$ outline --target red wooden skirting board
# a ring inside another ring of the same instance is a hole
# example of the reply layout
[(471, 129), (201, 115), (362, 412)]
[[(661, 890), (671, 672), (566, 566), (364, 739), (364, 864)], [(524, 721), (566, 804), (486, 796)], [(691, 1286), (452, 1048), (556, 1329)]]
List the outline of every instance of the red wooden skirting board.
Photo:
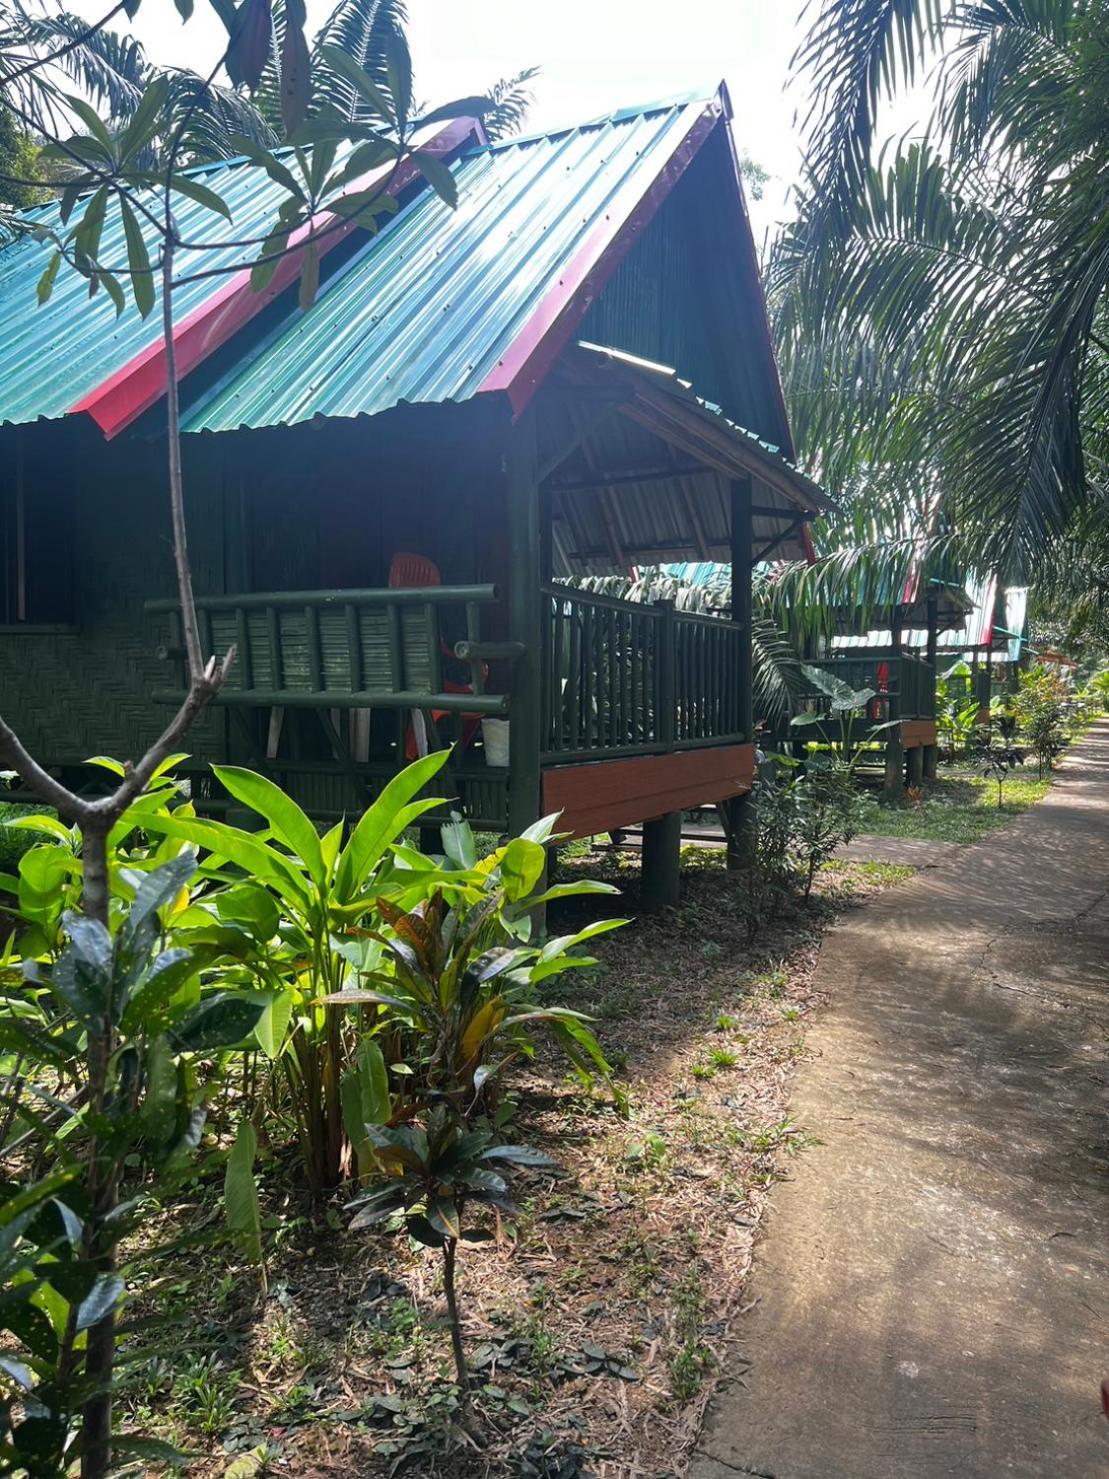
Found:
[(937, 732), (935, 722), (926, 720), (903, 720), (902, 725), (902, 745), (906, 749), (937, 744)]
[(554, 767), (543, 772), (542, 804), (544, 813), (563, 812), (558, 829), (582, 838), (657, 817), (666, 813), (712, 803), (749, 792), (755, 770), (754, 747), (748, 744), (676, 752), (671, 754)]

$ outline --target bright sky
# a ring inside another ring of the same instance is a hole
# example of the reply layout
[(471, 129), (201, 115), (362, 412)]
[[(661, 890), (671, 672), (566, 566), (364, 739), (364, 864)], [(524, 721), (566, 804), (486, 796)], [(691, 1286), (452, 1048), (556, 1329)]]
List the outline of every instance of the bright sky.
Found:
[[(786, 195), (798, 172), (799, 143), (793, 117), (804, 101), (799, 88), (787, 86), (803, 0), (664, 0), (560, 0), (556, 6), (528, 0), (409, 0), (411, 43), (419, 98), (431, 103), (480, 92), (497, 79), (536, 64), (542, 69), (534, 87), (536, 100), (527, 128), (540, 129), (582, 121), (620, 108), (698, 89), (707, 91), (726, 79), (733, 100), (737, 141), (772, 177), (762, 202), (752, 202), (752, 216), (760, 245), (765, 232), (786, 215)], [(132, 27), (154, 62), (209, 69), (225, 34), (205, 0), (198, 0), (192, 20), (183, 25), (170, 0), (144, 0)], [(332, 8), (334, 0), (307, 0), (310, 35)], [(103, 12), (103, 0), (83, 0), (76, 8), (89, 17)]]

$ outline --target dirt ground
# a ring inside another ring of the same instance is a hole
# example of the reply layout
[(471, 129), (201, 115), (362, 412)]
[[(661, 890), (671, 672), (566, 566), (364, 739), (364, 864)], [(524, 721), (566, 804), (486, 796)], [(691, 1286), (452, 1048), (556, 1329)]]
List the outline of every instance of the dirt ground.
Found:
[[(189, 1474), (247, 1479), (259, 1474), (475, 1476), (505, 1475), (626, 1479), (683, 1475), (720, 1372), (737, 1370), (734, 1328), (744, 1306), (753, 1245), (769, 1192), (802, 1165), (812, 1143), (807, 1126), (789, 1115), (790, 1083), (807, 1052), (805, 1032), (825, 997), (811, 984), (823, 936), (833, 919), (869, 908), (872, 899), (909, 876), (908, 869), (837, 862), (822, 875), (816, 900), (767, 926), (752, 945), (723, 858), (702, 849), (688, 853), (681, 906), (598, 940), (599, 966), (575, 973), (562, 998), (591, 1013), (629, 1102), (625, 1119), (603, 1092), (585, 1093), (546, 1052), (515, 1081), (513, 1138), (549, 1151), (559, 1170), (521, 1175), (515, 1187), (521, 1212), (513, 1224), (487, 1225), (460, 1256), (462, 1305), (484, 1447), (457, 1428), (437, 1255), (415, 1251), (401, 1238), (349, 1234), (341, 1203), (312, 1215), (300, 1192), (295, 1162), (270, 1165), (262, 1186), (269, 1222), (268, 1293), (263, 1294), (256, 1271), (228, 1266), (222, 1277), (164, 1276), (158, 1290), (179, 1321), (165, 1349), (141, 1366), (128, 1398), (131, 1424), (190, 1450)], [(619, 911), (635, 915), (637, 857), (611, 853), (576, 857), (568, 867), (627, 886)], [(220, 1231), (213, 1187), (202, 1180), (178, 1230), (200, 1242)]]

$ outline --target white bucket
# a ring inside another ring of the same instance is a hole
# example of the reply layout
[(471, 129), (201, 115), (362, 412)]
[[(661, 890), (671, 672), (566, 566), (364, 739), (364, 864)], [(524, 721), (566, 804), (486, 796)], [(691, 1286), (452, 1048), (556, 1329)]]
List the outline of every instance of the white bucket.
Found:
[(493, 767), (507, 768), (509, 764), (510, 744), (510, 720), (486, 717), (482, 719), (482, 733), (486, 764)]

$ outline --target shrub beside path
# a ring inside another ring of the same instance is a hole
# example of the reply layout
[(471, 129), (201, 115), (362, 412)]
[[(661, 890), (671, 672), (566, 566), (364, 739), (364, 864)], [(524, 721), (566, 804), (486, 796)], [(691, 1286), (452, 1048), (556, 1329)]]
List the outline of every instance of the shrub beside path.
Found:
[(1103, 720), (1068, 754), (1046, 799), (998, 833), (848, 916), (826, 942), (816, 984), (831, 995), (831, 1006), (808, 1040), (814, 1056), (798, 1073), (791, 1113), (818, 1140), (777, 1193), (753, 1274), (753, 1307), (740, 1325), (734, 1377), (711, 1409), (690, 1479), (727, 1479), (735, 1473), (785, 1479), (1000, 1479), (1087, 1479), (1109, 1472), (1109, 1425), (1100, 1411), (1099, 1384), (1109, 1373), (1109, 1093), (1109, 720)]

